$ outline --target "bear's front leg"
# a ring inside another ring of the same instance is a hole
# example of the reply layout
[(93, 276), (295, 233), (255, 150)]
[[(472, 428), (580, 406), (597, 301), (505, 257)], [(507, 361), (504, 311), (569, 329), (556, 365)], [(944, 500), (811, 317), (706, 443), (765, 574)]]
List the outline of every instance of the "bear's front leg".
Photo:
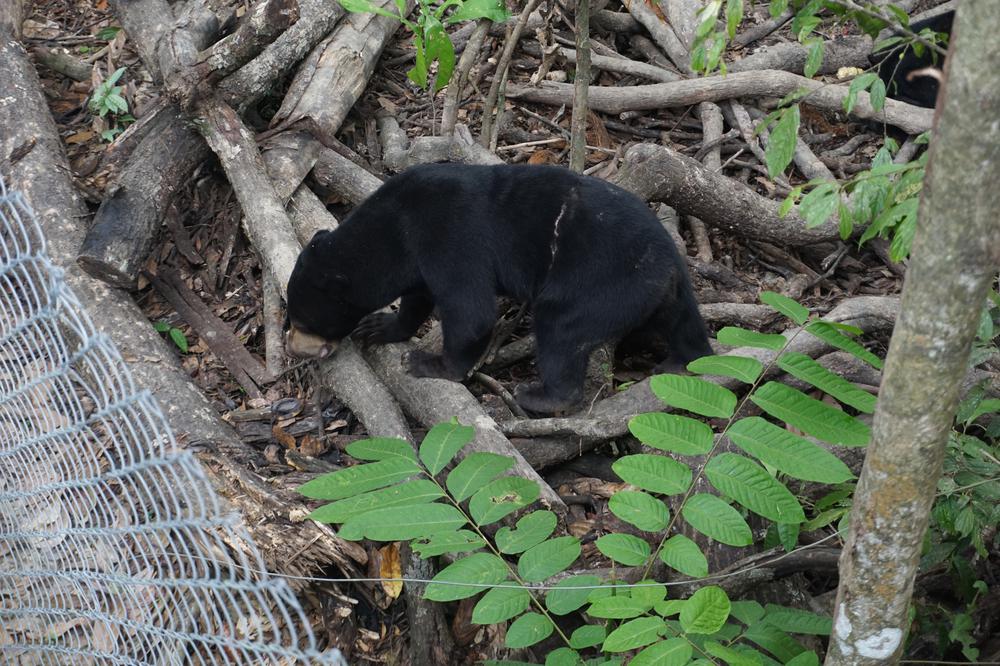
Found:
[(351, 335), (365, 346), (373, 344), (382, 344), (405, 341), (414, 335), (433, 310), (433, 301), (428, 294), (419, 293), (406, 295), (401, 298), (399, 310), (394, 314), (379, 312), (370, 314), (363, 318)]
[(475, 293), (471, 290), (453, 290), (441, 298), (435, 297), (441, 320), (444, 342), (442, 356), (418, 350), (408, 353), (405, 363), (410, 374), (420, 377), (433, 377), (461, 381), (467, 379), (486, 350), (490, 340), (495, 320), (495, 298), (492, 292)]

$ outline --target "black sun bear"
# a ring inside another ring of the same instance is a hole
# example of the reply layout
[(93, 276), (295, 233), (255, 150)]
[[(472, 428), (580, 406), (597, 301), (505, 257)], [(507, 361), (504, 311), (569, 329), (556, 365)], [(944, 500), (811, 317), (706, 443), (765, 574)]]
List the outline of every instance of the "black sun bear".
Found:
[[(870, 60), (877, 68), (878, 74), (886, 85), (887, 95), (892, 98), (922, 107), (931, 108), (935, 107), (939, 89), (939, 81), (928, 68), (943, 68), (945, 58), (925, 46), (918, 49), (910, 44), (876, 52), (870, 56)], [(954, 9), (937, 15), (913, 22), (909, 27), (910, 31), (918, 34), (927, 29), (939, 35), (950, 36), (954, 17)]]
[[(558, 167), (501, 165), (481, 166), (441, 163), (416, 166), (390, 179), (332, 231), (318, 231), (299, 256), (287, 287), (288, 322), (287, 347), (293, 355), (326, 355), (349, 333), (367, 344), (408, 340), (436, 307), (443, 327), (443, 356), (414, 350), (405, 361), (411, 375), (463, 381), (487, 348), (496, 319), (498, 294), (531, 304), (540, 382), (517, 387), (516, 398), (521, 407), (538, 414), (567, 410), (580, 403), (588, 354), (602, 343), (627, 336), (663, 344), (670, 350), (665, 362), (675, 367), (712, 353), (685, 266), (671, 238), (648, 207), (638, 198), (615, 185)], [(374, 313), (400, 297), (398, 313)]]

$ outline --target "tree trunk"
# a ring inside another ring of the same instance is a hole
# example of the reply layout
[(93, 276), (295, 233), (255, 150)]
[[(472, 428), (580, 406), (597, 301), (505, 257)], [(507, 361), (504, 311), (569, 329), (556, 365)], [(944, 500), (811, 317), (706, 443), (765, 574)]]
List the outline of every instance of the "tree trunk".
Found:
[(1000, 15), (991, 1), (968, 0), (958, 9), (924, 190), (919, 215), (919, 225), (903, 294), (901, 311), (891, 342), (873, 428), (873, 438), (854, 499), (850, 533), (840, 564), (841, 576), (827, 666), (897, 663), (901, 655), (909, 623), (908, 610), (921, 548), (966, 367), (971, 345), (990, 282), (1000, 261), (1000, 192), (995, 185), (1000, 179), (1000, 72), (994, 65), (1000, 58)]

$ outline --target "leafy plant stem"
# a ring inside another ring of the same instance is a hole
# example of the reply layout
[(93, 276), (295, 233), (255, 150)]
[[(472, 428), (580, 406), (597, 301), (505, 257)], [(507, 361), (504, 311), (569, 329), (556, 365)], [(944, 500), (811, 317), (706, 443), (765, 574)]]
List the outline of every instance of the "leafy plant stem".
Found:
[(466, 519), (468, 523), (479, 537), (483, 539), (490, 551), (501, 560), (507, 568), (515, 582), (528, 592), (533, 606), (548, 619), (556, 632), (567, 646), (570, 646), (570, 639), (553, 619), (547, 608), (537, 599), (530, 586), (521, 579), (513, 565), (501, 556), (502, 554), (471, 517), (451, 495), (445, 487), (433, 476), (427, 470), (423, 470), (424, 474), (441, 489), (445, 497)]
[(646, 579), (650, 574), (653, 565), (668, 538), (686, 503), (694, 492), (698, 482), (704, 474), (705, 469), (709, 461), (713, 458), (730, 427), (742, 410), (747, 401), (774, 366), (781, 355), (805, 329), (804, 323), (792, 335), (781, 350), (776, 351), (773, 357), (764, 367), (760, 374), (734, 410), (723, 429), (715, 439), (712, 447), (705, 456), (703, 463), (693, 477), (671, 517), (656, 548), (651, 552), (644, 569), (642, 579)]

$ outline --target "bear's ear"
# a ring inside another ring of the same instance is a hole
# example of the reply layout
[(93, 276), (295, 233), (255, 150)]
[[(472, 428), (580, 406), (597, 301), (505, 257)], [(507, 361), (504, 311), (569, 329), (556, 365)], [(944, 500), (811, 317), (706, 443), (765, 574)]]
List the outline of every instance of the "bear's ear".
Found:
[(331, 231), (327, 229), (321, 229), (316, 231), (311, 239), (310, 238), (310, 243), (316, 241), (323, 236)]

